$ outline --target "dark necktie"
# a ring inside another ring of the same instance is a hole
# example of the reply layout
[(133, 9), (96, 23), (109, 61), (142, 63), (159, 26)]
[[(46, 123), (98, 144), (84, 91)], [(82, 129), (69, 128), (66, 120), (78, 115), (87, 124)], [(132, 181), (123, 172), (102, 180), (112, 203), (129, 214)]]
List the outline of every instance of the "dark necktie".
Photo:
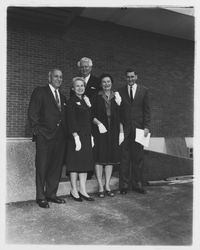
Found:
[(132, 103), (133, 101), (133, 86), (130, 86), (130, 99)]
[(58, 96), (57, 90), (55, 90), (55, 98), (57, 105), (59, 109), (60, 111), (61, 109), (61, 108)]

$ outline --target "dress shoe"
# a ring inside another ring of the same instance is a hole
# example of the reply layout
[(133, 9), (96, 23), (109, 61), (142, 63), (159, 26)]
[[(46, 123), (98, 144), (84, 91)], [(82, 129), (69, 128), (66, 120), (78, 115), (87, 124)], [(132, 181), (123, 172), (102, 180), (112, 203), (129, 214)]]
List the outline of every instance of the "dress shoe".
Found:
[(142, 187), (135, 187), (134, 186), (133, 191), (137, 192), (141, 194), (146, 194), (147, 193), (145, 189)]
[(75, 198), (77, 197), (73, 196), (73, 195), (70, 191), (70, 195), (73, 200), (78, 202), (82, 202), (83, 201), (81, 197)]
[(46, 199), (37, 199), (36, 201), (38, 205), (42, 208), (49, 208), (50, 207)]
[(85, 196), (79, 192), (80, 197), (85, 200), (88, 201), (94, 201), (94, 199), (93, 198), (89, 196), (90, 197)]
[(120, 194), (124, 195), (128, 193), (126, 192), (129, 191), (125, 188), (124, 188), (120, 190)]
[(98, 193), (98, 197), (103, 198), (105, 197), (105, 192), (103, 191), (99, 191)]
[(105, 190), (106, 195), (112, 197), (116, 196), (115, 195), (114, 192), (113, 192), (110, 190), (111, 191)]
[(53, 198), (47, 198), (47, 201), (50, 202), (59, 204), (63, 204), (66, 203), (64, 199), (61, 199), (57, 197)]
[(143, 187), (143, 183), (140, 181), (139, 183), (138, 181), (135, 187), (133, 185), (133, 190), (141, 194), (146, 194), (146, 191)]

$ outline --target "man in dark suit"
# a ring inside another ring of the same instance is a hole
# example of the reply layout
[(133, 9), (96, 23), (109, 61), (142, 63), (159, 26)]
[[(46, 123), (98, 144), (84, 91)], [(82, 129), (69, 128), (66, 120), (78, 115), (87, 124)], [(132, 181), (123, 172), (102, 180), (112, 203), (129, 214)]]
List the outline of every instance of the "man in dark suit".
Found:
[[(86, 85), (85, 90), (85, 95), (91, 100), (92, 97), (99, 92), (100, 88), (101, 90), (99, 79), (95, 76), (92, 73), (92, 69), (93, 63), (91, 59), (86, 57), (82, 57), (77, 63), (77, 64), (79, 71), (79, 76), (83, 77), (85, 81)], [(70, 93), (70, 96), (73, 95), (73, 91), (71, 89)]]
[(43, 208), (49, 208), (49, 202), (52, 202), (60, 204), (65, 203), (65, 200), (56, 197), (56, 195), (61, 175), (65, 149), (66, 139), (66, 120), (65, 116), (66, 112), (66, 97), (60, 93), (59, 89), (62, 83), (62, 72), (58, 69), (54, 69), (49, 72), (49, 84), (42, 87), (36, 87), (32, 93), (28, 111), (28, 116), (36, 143), (36, 158), (35, 162), (36, 168), (36, 200), (39, 206)]
[(127, 85), (119, 89), (119, 93), (122, 99), (122, 102), (120, 107), (121, 117), (123, 125), (124, 135), (124, 140), (122, 144), (121, 143), (122, 151), (120, 169), (119, 183), (120, 193), (122, 194), (126, 194), (128, 190), (129, 185), (129, 181), (131, 181), (131, 185), (133, 190), (143, 194), (147, 192), (143, 187), (143, 176), (144, 154), (144, 150), (142, 145), (135, 141), (136, 132), (136, 128), (143, 129), (145, 138), (148, 135), (150, 127), (150, 110), (148, 92), (147, 88), (143, 86), (136, 83), (137, 77), (136, 72), (132, 69), (128, 69), (125, 74), (126, 78)]

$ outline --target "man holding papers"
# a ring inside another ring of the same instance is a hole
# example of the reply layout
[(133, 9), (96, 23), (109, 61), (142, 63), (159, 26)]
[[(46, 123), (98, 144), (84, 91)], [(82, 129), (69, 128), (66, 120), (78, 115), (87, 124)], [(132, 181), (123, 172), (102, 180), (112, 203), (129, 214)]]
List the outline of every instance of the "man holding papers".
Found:
[(137, 75), (134, 69), (128, 69), (125, 74), (127, 85), (119, 89), (119, 93), (122, 99), (120, 110), (123, 125), (124, 133), (124, 140), (122, 144), (121, 143), (122, 151), (120, 169), (119, 183), (120, 193), (122, 194), (126, 194), (128, 190), (129, 184), (129, 180), (134, 191), (144, 194), (147, 192), (143, 187), (143, 175), (144, 155), (144, 151), (143, 146), (148, 146), (150, 134), (149, 132), (150, 126), (150, 107), (149, 103), (148, 90), (143, 86), (136, 83), (137, 79)]

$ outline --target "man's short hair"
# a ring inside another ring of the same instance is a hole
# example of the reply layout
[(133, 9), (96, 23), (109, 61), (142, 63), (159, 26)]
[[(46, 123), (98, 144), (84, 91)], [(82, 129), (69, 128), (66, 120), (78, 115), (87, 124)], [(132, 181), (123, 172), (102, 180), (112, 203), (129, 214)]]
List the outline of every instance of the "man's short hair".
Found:
[(125, 75), (127, 75), (127, 73), (133, 72), (137, 75), (138, 75), (137, 70), (136, 72), (133, 68), (129, 68), (125, 71)]
[(51, 77), (53, 72), (56, 71), (60, 71), (62, 74), (62, 70), (57, 68), (54, 68), (50, 70), (48, 74), (48, 79), (50, 83), (51, 81)]
[(84, 57), (82, 58), (77, 62), (77, 66), (80, 67), (81, 62), (86, 62), (90, 65), (88, 66), (93, 66), (92, 60), (90, 58)]

